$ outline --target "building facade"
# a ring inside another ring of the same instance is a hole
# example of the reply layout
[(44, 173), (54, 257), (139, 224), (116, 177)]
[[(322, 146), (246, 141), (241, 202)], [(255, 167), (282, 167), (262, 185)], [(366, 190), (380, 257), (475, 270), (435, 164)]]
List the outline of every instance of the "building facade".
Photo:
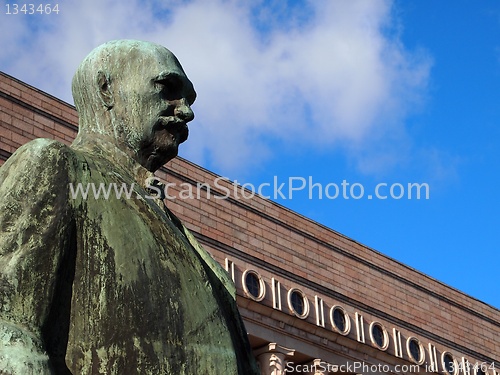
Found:
[[(229, 273), (238, 289), (238, 304), (248, 332), (253, 350), (264, 375), (294, 374), (373, 373), (439, 373), (451, 375), (500, 375), (500, 311), (355, 241), (269, 200), (265, 199), (182, 158), (176, 158), (159, 171), (158, 177), (166, 183), (167, 205), (188, 227), (199, 241)], [(70, 145), (78, 130), (78, 117), (74, 107), (12, 77), (0, 72), (0, 166), (20, 146), (35, 138), (50, 138)]]

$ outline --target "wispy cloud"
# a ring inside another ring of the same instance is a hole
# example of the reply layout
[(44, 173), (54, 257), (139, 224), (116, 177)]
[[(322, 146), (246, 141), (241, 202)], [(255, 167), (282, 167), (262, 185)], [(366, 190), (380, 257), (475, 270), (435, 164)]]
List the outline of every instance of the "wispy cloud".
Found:
[(127, 38), (150, 40), (166, 46), (177, 55), (195, 86), (199, 95), (194, 107), (197, 118), (192, 124), (190, 139), (183, 148), (182, 155), (203, 164), (217, 165), (217, 171), (228, 171), (261, 161), (273, 152), (268, 143), (276, 139), (305, 148), (343, 146), (352, 153), (361, 148), (369, 151), (371, 139), (383, 140), (385, 133), (404, 133), (404, 120), (425, 89), (430, 69), (429, 59), (421, 54), (407, 50), (391, 27), (395, 24), (391, 2), (382, 0), (360, 1), (301, 1), (299, 7), (272, 1), (254, 3), (238, 1), (212, 0), (174, 1), (167, 2), (143, 1), (90, 0), (85, 2), (67, 2), (60, 4), (60, 14), (41, 17), (2, 18), (0, 44), (4, 51), (0, 58), (1, 69), (71, 103), (70, 82), (77, 65), (92, 48), (110, 39)]

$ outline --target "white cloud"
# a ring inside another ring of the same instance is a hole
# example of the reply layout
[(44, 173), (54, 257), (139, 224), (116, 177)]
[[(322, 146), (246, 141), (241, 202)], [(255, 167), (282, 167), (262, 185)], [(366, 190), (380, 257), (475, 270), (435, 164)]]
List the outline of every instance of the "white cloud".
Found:
[[(70, 101), (70, 82), (77, 65), (92, 48), (110, 39), (131, 38), (155, 41), (171, 49), (179, 58), (198, 91), (198, 99), (194, 106), (196, 120), (192, 123), (190, 139), (182, 149), (182, 155), (205, 165), (208, 159), (219, 172), (244, 167), (263, 160), (273, 151), (268, 148), (269, 140), (276, 139), (302, 147), (330, 147), (341, 144), (353, 153), (361, 147), (369, 149), (372, 136), (377, 133), (377, 140), (386, 132), (402, 132), (405, 117), (427, 82), (429, 62), (417, 54), (408, 52), (395, 35), (385, 32), (392, 24), (391, 2), (382, 0), (318, 1), (304, 1), (301, 8), (287, 8), (275, 2), (261, 2), (251, 7), (250, 2), (215, 0), (171, 1), (167, 3), (144, 1), (91, 0), (84, 2), (64, 2), (59, 15), (44, 16), (35, 33), (24, 16), (1, 24), (0, 46), (7, 51), (0, 59), (2, 70), (65, 100)], [(300, 9), (307, 9), (307, 16), (301, 15)]]

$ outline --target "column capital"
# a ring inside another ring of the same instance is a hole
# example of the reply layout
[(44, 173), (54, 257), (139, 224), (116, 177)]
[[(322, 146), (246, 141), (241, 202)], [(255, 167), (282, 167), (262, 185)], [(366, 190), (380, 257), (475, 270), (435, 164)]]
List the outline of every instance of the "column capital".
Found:
[(312, 361), (307, 365), (310, 366), (311, 370), (308, 375), (326, 375), (330, 373), (330, 368), (334, 368), (331, 365), (326, 362), (322, 360), (317, 358)]
[(288, 357), (293, 356), (295, 351), (295, 349), (293, 349), (287, 348), (276, 343), (270, 343), (254, 351), (254, 356), (259, 356), (260, 354), (269, 353), (282, 354)]
[(290, 357), (294, 355), (295, 350), (284, 347), (275, 343), (270, 343), (254, 351), (254, 355), (255, 355), (259, 363), (262, 375), (284, 375), (285, 373), (286, 357)]

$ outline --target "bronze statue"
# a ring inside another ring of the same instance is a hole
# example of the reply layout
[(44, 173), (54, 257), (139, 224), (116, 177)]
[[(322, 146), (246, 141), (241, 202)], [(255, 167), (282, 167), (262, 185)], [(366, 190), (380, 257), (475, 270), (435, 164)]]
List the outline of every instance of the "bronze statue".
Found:
[[(190, 105), (195, 101), (195, 91), (175, 56), (164, 47), (148, 42), (125, 40), (106, 43), (90, 53), (80, 66), (73, 79), (73, 95), (80, 119), (78, 136), (70, 147), (53, 140), (37, 139), (23, 146), (11, 156), (0, 170), (0, 374), (151, 374), (202, 375), (259, 374), (241, 318), (236, 308), (234, 287), (224, 271), (197, 242), (160, 199), (152, 199), (146, 183), (156, 170), (177, 155), (178, 146), (188, 138), (187, 123), (194, 118)], [(74, 196), (70, 188), (79, 184), (133, 186), (134, 193), (131, 199), (102, 198)]]

